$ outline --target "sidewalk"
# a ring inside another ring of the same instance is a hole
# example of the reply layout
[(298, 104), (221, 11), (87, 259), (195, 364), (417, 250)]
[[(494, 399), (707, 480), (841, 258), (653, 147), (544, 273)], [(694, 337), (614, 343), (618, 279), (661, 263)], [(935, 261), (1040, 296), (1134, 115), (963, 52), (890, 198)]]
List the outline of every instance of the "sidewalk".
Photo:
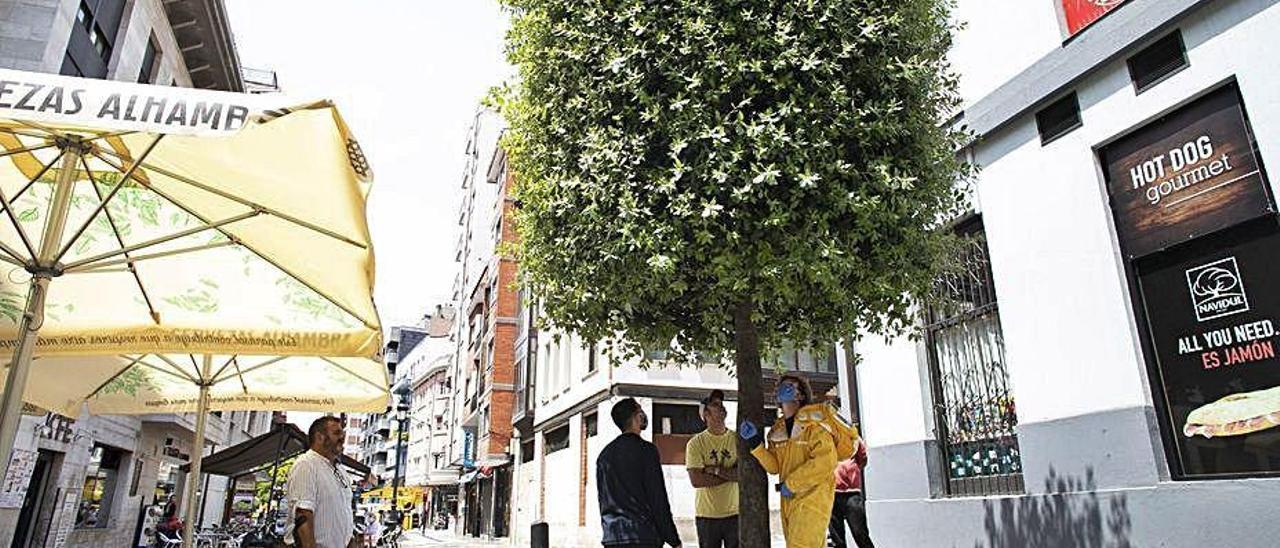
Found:
[(508, 539), (485, 540), (468, 537), (458, 537), (447, 531), (427, 530), (423, 531), (416, 530), (405, 532), (401, 546), (407, 548), (430, 547), (434, 548), (445, 547), (452, 548), (491, 547), (506, 546)]

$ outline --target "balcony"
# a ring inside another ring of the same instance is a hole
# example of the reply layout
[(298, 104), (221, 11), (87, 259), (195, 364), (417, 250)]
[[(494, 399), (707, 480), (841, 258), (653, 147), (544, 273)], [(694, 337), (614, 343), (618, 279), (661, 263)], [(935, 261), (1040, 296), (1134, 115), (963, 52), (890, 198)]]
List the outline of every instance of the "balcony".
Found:
[[(157, 425), (164, 425), (182, 432), (188, 436), (193, 436), (195, 431), (196, 414), (157, 414), (143, 415), (139, 417), (142, 422)], [(228, 433), (228, 425), (225, 419), (214, 414), (210, 414), (206, 423), (205, 439), (207, 444), (226, 445)]]

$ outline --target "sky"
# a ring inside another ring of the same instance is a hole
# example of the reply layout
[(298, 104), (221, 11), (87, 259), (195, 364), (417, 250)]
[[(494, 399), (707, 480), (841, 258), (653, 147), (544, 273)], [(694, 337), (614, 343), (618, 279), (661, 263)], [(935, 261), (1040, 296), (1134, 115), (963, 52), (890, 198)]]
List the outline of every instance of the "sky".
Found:
[[(504, 59), (502, 43), (507, 20), (496, 0), (226, 0), (242, 66), (276, 71), (283, 92), (296, 99), (328, 98), (334, 100), (372, 163), (375, 178), (368, 210), (377, 267), (375, 298), (384, 327), (416, 324), (425, 313), (450, 298), (454, 272), (453, 247), (458, 235), (457, 218), (467, 130), (485, 93), (513, 73)], [(318, 414), (290, 413), (290, 420), (305, 429)]]
[(502, 53), (507, 18), (496, 0), (226, 0), (242, 66), (276, 71), (283, 93), (298, 99), (327, 98), (335, 100), (372, 164), (375, 178), (368, 211), (376, 258), (375, 298), (384, 327), (416, 324), (426, 312), (450, 299), (454, 270), (452, 251), (458, 235), (456, 223), (467, 131), (483, 96), (512, 73)]

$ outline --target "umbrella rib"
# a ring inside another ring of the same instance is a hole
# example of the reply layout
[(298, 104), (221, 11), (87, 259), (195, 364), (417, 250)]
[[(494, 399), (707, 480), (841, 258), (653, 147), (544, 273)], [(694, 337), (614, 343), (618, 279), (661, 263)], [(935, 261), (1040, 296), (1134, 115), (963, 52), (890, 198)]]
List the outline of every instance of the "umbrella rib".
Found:
[(207, 244), (154, 253), (138, 255), (125, 259), (121, 259), (94, 264), (78, 266), (74, 268), (66, 267), (63, 272), (90, 273), (97, 273), (130, 271), (126, 268), (110, 268), (118, 265), (127, 263), (134, 264), (148, 260), (224, 247), (234, 246), (236, 242), (226, 241)]
[(236, 358), (235, 356), (231, 356), (230, 359), (213, 374), (211, 378), (217, 379), (225, 370), (235, 362)]
[(194, 384), (198, 384), (197, 380), (184, 373), (175, 373), (174, 371), (167, 369), (139, 360), (138, 364), (156, 371), (162, 373), (175, 377), (183, 381), (190, 382)]
[(20, 268), (26, 268), (28, 265), (22, 263), (20, 259), (14, 255), (14, 250), (12, 250), (6, 245), (0, 244), (0, 251), (4, 251), (0, 256), (0, 261), (2, 261), (11, 264)]
[[(87, 399), (97, 396), (101, 390), (125, 373), (135, 365), (141, 362), (143, 356), (138, 356), (128, 363), (104, 382), (87, 395), (86, 399)], [(127, 356), (121, 356), (127, 359), (131, 359)]]
[(166, 356), (161, 354), (155, 354), (159, 359), (169, 365), (176, 372), (191, 382), (198, 385), (200, 383), (198, 374), (194, 377), (190, 375), (178, 364)]
[[(251, 252), (264, 261), (280, 270), (362, 323), (367, 328), (376, 329), (376, 326), (372, 325), (359, 314), (332, 297), (316, 288), (312, 284), (268, 257), (263, 253), (220, 228), (218, 230), (225, 236)], [(207, 218), (191, 209), (162, 191), (154, 187), (148, 187), (154, 192), (191, 216), (207, 224), (212, 224)], [(99, 158), (110, 163), (99, 155)], [(137, 181), (137, 177), (132, 177)]]
[(61, 261), (75, 243), (89, 227), (98, 215), (107, 208), (108, 204), (124, 186), (129, 179), (134, 179), (133, 174), (149, 154), (153, 151), (165, 134), (158, 134), (148, 145), (139, 158), (130, 165), (124, 172), (120, 180), (100, 203), (97, 207), (67, 241), (54, 260), (55, 264)]
[[(150, 164), (143, 163), (143, 167), (151, 172), (160, 174), (247, 207), (259, 209), (275, 217), (362, 249), (366, 249), (368, 245), (357, 241), (317, 225), (305, 221), (275, 209), (254, 202), (193, 179)], [(109, 155), (120, 157), (114, 151), (102, 151)]]
[[(156, 246), (203, 232), (217, 229), (222, 226), (245, 220), (260, 214), (256, 211), (252, 211), (213, 223), (205, 221), (206, 225), (191, 228), (169, 235), (124, 247), (120, 249), (76, 261), (65, 266), (63, 270), (72, 270), (104, 260), (147, 248)], [(236, 243), (235, 238), (231, 238), (231, 243)], [(218, 245), (226, 245), (225, 241)]]
[[(235, 367), (237, 372), (236, 376), (239, 380), (241, 385), (243, 394), (248, 395), (249, 392), (244, 378), (243, 373), (240, 369), (237, 361)], [(235, 362), (235, 358), (233, 358), (233, 362)]]
[[(132, 275), (154, 322), (159, 324), (159, 315), (155, 308), (135, 267), (134, 262), (130, 259), (129, 254), (125, 252), (128, 270)], [(109, 209), (103, 212), (119, 245), (123, 248), (126, 244)], [(81, 156), (81, 161), (89, 180), (90, 184), (99, 200), (103, 200), (103, 196), (99, 188), (85, 157)]]
[(60, 152), (52, 161), (44, 166), (40, 172), (34, 177), (22, 188), (14, 195), (13, 200), (16, 203), (28, 189), (29, 189), (55, 165), (62, 160), (62, 156), (66, 152)]
[(321, 360), (361, 381), (371, 386), (380, 391), (384, 391), (384, 389), (373, 382), (353, 372), (346, 367), (327, 357), (320, 357)]
[(0, 153), (0, 158), (2, 158), (14, 155), (37, 151), (57, 146), (56, 143), (45, 143), (38, 145), (33, 145), (11, 150), (6, 150)]
[[(238, 371), (238, 376), (242, 376), (257, 370), (274, 364), (287, 358), (287, 356), (283, 356), (279, 357), (276, 357), (264, 362), (255, 365), (242, 371)], [(216, 379), (210, 384), (219, 384), (232, 378), (232, 376)]]
[[(4, 195), (3, 190), (0, 190), (0, 205), (4, 208), (6, 215), (17, 232), (24, 246), (30, 254), (33, 262), (37, 255), (32, 244), (31, 240), (14, 212), (12, 202)], [(31, 180), (29, 184), (20, 191), (18, 196), (33, 184), (51, 168), (53, 164), (62, 160), (66, 152), (64, 151), (58, 154), (51, 164), (41, 171), (39, 175)], [(14, 201), (18, 199), (16, 195)]]
[(18, 131), (12, 127), (0, 127), (0, 132), (7, 133), (12, 135), (40, 139), (46, 139), (50, 136), (37, 133), (30, 133)]
[(110, 132), (98, 133), (96, 137), (84, 139), (84, 142), (89, 142), (116, 137), (122, 137), (138, 133), (137, 131), (129, 130), (127, 131)]
[(194, 354), (188, 354), (188, 356), (191, 360), (191, 364), (196, 374), (196, 377), (201, 380), (202, 383), (206, 381), (204, 377), (204, 373), (201, 369), (200, 364), (198, 363)]

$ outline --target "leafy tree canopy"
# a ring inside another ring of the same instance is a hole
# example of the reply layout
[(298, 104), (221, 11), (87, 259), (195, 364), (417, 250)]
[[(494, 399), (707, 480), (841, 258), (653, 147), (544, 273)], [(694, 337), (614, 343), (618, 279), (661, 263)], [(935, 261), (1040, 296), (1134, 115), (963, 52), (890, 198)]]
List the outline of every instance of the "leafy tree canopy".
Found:
[(955, 215), (968, 169), (955, 155), (963, 136), (940, 122), (957, 107), (955, 83), (944, 58), (951, 41), (946, 0), (504, 0), (514, 15), (507, 52), (520, 77), (497, 94), (497, 104), (510, 125), (503, 142), (518, 181), (520, 258), (523, 277), (555, 324), (595, 341), (625, 332), (629, 351), (655, 346), (722, 351), (733, 348), (734, 312), (743, 304), (751, 311), (762, 345), (769, 349), (786, 340), (819, 345), (860, 329), (899, 333), (914, 321), (913, 302), (928, 293), (947, 245), (939, 223)]

